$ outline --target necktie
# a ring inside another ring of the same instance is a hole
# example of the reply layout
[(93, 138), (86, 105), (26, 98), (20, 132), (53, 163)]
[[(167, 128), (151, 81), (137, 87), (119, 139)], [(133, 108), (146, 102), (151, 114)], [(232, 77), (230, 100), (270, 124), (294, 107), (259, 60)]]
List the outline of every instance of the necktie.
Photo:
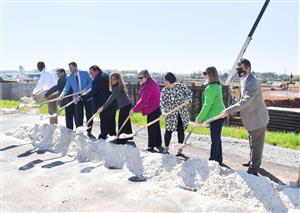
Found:
[(78, 84), (78, 88), (80, 88), (79, 81), (78, 73), (74, 76), (76, 76), (77, 84)]

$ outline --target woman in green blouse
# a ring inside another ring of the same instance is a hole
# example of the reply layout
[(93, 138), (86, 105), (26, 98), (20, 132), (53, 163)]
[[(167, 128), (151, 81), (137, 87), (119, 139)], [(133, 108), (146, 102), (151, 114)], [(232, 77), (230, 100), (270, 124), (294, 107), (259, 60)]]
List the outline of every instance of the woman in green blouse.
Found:
[[(222, 93), (222, 87), (218, 75), (217, 71), (215, 67), (209, 67), (203, 72), (205, 81), (207, 84), (205, 89), (202, 95), (202, 108), (196, 119), (196, 123), (202, 123), (209, 119), (221, 114), (225, 107), (223, 102)], [(222, 152), (222, 145), (221, 136), (222, 126), (225, 118), (222, 118), (217, 120), (210, 123), (211, 146), (210, 156), (209, 160), (213, 160), (219, 162), (220, 165), (223, 161)]]

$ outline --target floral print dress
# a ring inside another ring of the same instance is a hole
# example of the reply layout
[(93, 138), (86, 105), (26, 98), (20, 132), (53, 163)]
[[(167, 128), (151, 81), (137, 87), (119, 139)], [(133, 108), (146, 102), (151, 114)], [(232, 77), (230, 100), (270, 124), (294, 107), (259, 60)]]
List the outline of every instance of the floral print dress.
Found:
[[(161, 94), (160, 102), (162, 111), (166, 113), (178, 106), (182, 104), (186, 101), (192, 102), (192, 93), (190, 89), (185, 85), (181, 83), (175, 83), (173, 88), (166, 88), (166, 87), (162, 89)], [(167, 116), (165, 120), (165, 127), (167, 131), (175, 131), (177, 130), (178, 120), (178, 112), (181, 117), (183, 124), (184, 129), (188, 126), (189, 120), (189, 114), (187, 106), (183, 106), (178, 110), (170, 115)]]

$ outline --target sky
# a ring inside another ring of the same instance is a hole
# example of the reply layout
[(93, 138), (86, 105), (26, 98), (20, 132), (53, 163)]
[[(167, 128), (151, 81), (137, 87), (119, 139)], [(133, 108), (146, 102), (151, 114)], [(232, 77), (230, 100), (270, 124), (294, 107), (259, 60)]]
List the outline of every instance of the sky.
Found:
[[(75, 61), (81, 70), (86, 70), (92, 65), (96, 64), (103, 69), (134, 70), (147, 69), (153, 72), (162, 72), (189, 73), (204, 69), (209, 66), (215, 66), (220, 72), (231, 68), (262, 6), (265, 1), (202, 1), (119, 1), (112, 2), (106, 1), (51, 1), (1, 0), (1, 62), (0, 70), (10, 69), (18, 70), (20, 64), (27, 70), (35, 69), (38, 61), (44, 61), (49, 70), (59, 67), (67, 68), (69, 62)], [(255, 32), (252, 40), (244, 56), (252, 62), (252, 69), (257, 72), (299, 73), (299, 0), (289, 1), (271, 1)]]

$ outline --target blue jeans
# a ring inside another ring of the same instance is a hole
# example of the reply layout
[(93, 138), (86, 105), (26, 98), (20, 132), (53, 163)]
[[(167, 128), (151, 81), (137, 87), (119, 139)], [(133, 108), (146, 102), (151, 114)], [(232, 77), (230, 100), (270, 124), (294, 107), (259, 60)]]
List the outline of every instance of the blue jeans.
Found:
[(222, 142), (221, 137), (222, 127), (224, 120), (223, 118), (212, 122), (210, 125), (210, 129), (211, 143), (210, 157), (209, 160), (212, 160), (222, 163), (223, 159), (222, 154)]

